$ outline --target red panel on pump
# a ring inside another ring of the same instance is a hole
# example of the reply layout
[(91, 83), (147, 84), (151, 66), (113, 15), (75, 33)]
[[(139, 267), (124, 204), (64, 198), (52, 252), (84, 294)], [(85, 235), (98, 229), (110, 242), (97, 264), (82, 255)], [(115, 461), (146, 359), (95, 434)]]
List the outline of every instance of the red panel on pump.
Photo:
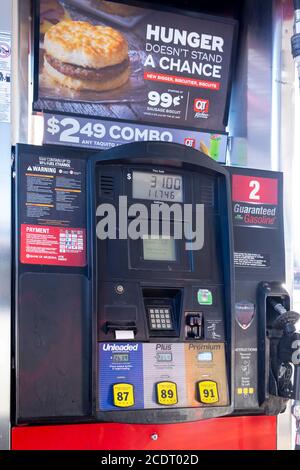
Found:
[[(276, 450), (277, 424), (277, 417), (240, 417), (236, 418), (223, 418), (201, 422), (166, 425), (140, 425), (104, 423), (96, 424), (26, 427), (14, 428), (12, 432), (12, 449), (17, 450), (146, 450)], [(159, 435), (156, 441), (150, 437), (155, 434)]]

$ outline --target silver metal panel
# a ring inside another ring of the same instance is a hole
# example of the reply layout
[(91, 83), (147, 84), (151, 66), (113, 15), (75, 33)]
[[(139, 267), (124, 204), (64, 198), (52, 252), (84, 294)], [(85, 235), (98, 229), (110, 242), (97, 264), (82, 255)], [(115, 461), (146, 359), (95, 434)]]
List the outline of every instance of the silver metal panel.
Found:
[[(10, 389), (11, 335), (11, 135), (11, 125), (8, 123), (0, 123), (0, 178), (1, 198), (0, 221), (0, 450), (8, 449), (10, 445)], [(11, 33), (12, 29), (11, 25), (12, 19), (12, 4), (11, 0), (7, 0), (1, 3), (0, 30)]]
[(245, 0), (244, 16), (240, 31), (240, 42), (238, 46), (238, 54), (236, 75), (231, 102), (229, 129), (230, 134), (233, 138), (230, 155), (230, 164), (260, 169), (271, 169), (271, 149), (272, 117), (271, 113), (272, 105), (272, 14), (272, 1), (262, 3), (260, 0)]
[[(231, 105), (229, 128), (231, 137), (230, 164), (235, 165), (268, 170), (283, 171), (285, 184), (284, 194), (287, 284), (288, 290), (292, 292), (293, 259), (292, 240), (292, 222), (293, 218), (292, 203), (293, 161), (295, 155), (294, 140), (295, 131), (294, 118), (294, 66), (290, 46), (290, 39), (292, 34), (293, 14), (292, 0), (275, 0), (261, 3), (261, 0), (245, 0), (244, 22), (238, 53), (237, 74)], [(292, 445), (292, 427), (290, 409), (278, 418), (277, 444), (279, 449), (290, 449)]]

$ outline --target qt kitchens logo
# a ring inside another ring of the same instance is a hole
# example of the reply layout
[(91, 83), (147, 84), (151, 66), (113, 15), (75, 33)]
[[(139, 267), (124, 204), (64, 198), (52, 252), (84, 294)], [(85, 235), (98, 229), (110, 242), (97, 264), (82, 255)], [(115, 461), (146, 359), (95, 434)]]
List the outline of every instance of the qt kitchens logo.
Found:
[(210, 101), (206, 99), (198, 98), (197, 97), (194, 101), (194, 108), (195, 116), (193, 117), (198, 118), (207, 119), (209, 116)]

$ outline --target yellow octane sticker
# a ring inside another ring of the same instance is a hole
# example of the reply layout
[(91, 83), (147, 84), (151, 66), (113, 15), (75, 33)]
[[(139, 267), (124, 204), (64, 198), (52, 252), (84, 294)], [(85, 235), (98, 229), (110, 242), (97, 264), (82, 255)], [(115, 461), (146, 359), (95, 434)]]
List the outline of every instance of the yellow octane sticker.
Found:
[(219, 402), (218, 387), (216, 382), (212, 381), (202, 381), (198, 383), (199, 398), (201, 403), (206, 404), (214, 404)]
[(124, 408), (130, 407), (134, 406), (134, 390), (133, 385), (123, 383), (113, 384), (113, 398), (114, 406)]
[(159, 405), (169, 406), (177, 404), (178, 400), (177, 395), (177, 387), (175, 383), (171, 382), (161, 382), (156, 384), (157, 397), (157, 401)]

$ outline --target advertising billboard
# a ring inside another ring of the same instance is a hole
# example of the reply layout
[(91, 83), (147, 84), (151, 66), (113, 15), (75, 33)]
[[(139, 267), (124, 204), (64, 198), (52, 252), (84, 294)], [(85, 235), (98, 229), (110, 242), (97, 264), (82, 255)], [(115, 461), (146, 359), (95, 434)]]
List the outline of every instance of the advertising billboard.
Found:
[(134, 142), (157, 141), (176, 143), (184, 145), (198, 150), (220, 163), (226, 163), (228, 137), (226, 133), (218, 131), (217, 133), (200, 130), (197, 131), (185, 129), (147, 125), (136, 123), (121, 122), (116, 120), (100, 119), (91, 118), (86, 116), (69, 116), (58, 114), (52, 114), (44, 113), (44, 137), (43, 142), (47, 144), (64, 145), (101, 150), (105, 150), (114, 147)]
[(100, 0), (41, 0), (36, 2), (34, 110), (91, 117), (96, 118), (197, 130), (224, 131), (227, 123), (228, 102), (230, 93), (233, 51), (235, 40), (236, 22), (230, 19), (215, 17), (177, 10), (152, 9), (143, 5), (139, 6)]

